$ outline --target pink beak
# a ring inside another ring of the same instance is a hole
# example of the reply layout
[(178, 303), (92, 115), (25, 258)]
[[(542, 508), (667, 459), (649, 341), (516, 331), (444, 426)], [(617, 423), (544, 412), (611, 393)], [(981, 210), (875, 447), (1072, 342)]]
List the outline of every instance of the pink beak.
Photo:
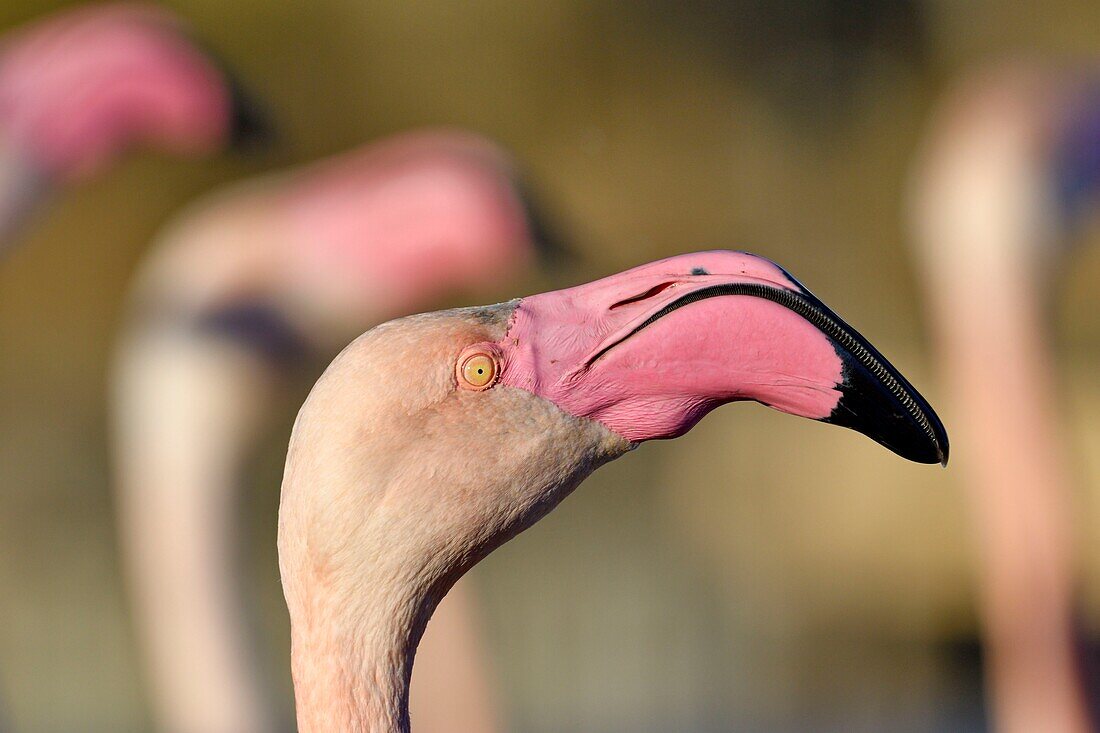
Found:
[(524, 298), (518, 303), (509, 333), (498, 345), (502, 357), (501, 382), (542, 396), (572, 415), (596, 420), (632, 442), (676, 437), (690, 430), (709, 410), (731, 401), (754, 400), (788, 413), (849, 427), (865, 434), (904, 457), (917, 462), (946, 464), (949, 448), (945, 429), (927, 402), (873, 346), (774, 262), (747, 253), (715, 251), (673, 257), (578, 287)]

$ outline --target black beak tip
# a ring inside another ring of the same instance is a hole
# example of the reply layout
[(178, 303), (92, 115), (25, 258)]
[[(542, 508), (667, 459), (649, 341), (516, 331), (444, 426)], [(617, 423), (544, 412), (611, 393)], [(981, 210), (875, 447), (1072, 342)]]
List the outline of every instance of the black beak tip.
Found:
[(231, 147), (238, 150), (249, 151), (268, 147), (274, 142), (275, 134), (268, 111), (230, 75), (229, 79), (231, 98), (231, 119), (229, 140)]
[(918, 463), (947, 465), (949, 454), (949, 440), (944, 426), (930, 405), (893, 365), (864, 338), (791, 276), (786, 274), (799, 293), (791, 307), (816, 326), (829, 338), (842, 365), (841, 381), (833, 388), (841, 394), (832, 412), (820, 421), (850, 428), (864, 434), (904, 458)]
[(949, 440), (943, 424), (927, 402), (900, 374), (893, 374), (904, 391), (900, 395), (886, 387), (883, 382), (854, 361), (845, 359), (844, 381), (838, 387), (842, 395), (834, 411), (824, 421), (853, 429), (866, 435), (904, 458), (918, 463), (947, 465), (950, 451)]
[(230, 107), (230, 118), (227, 138), (229, 146), (233, 149), (249, 152), (270, 147), (276, 138), (275, 129), (268, 111), (243, 85), (233, 67), (216, 51), (201, 39), (189, 35), (190, 41), (200, 48), (212, 61), (228, 90)]
[(555, 269), (565, 269), (577, 263), (580, 259), (575, 250), (567, 244), (562, 236), (556, 220), (552, 221), (547, 215), (542, 198), (533, 191), (529, 183), (521, 177), (515, 184), (524, 206), (529, 231), (539, 266)]

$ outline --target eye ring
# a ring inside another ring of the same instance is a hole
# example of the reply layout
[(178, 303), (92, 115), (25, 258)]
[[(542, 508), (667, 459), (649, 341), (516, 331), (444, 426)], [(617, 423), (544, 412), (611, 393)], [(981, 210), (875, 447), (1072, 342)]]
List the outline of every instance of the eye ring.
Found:
[(468, 348), (462, 353), (456, 363), (456, 376), (458, 385), (464, 389), (474, 391), (482, 391), (494, 386), (500, 370), (498, 356), (486, 345), (477, 345)]

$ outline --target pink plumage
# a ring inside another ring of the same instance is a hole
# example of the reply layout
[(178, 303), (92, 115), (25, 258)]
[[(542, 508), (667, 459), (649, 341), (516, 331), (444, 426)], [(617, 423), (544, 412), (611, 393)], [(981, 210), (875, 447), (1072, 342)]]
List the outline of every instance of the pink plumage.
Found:
[(332, 287), (370, 288), (373, 302), (384, 302), (391, 313), (414, 309), (454, 289), (480, 289), (506, 279), (532, 259), (534, 234), (516, 183), (516, 173), (506, 154), (482, 137), (453, 130), (428, 130), (396, 136), (312, 167), (277, 194), (271, 208), (285, 217), (287, 240), (295, 244), (291, 256), (304, 271), (313, 271)]

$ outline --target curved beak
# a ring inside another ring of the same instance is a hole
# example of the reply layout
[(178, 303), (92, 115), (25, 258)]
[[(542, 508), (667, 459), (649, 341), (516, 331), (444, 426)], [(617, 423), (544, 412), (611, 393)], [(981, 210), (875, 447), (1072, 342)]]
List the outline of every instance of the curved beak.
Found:
[(275, 141), (276, 131), (268, 109), (245, 87), (235, 69), (216, 51), (201, 39), (189, 35), (189, 40), (204, 51), (222, 77), (229, 96), (230, 116), (228, 134), (228, 143), (233, 149), (245, 151), (261, 150), (271, 145)]
[(205, 56), (211, 60), (217, 72), (221, 75), (229, 95), (230, 116), (227, 142), (234, 149), (247, 152), (264, 149), (273, 144), (276, 138), (277, 132), (269, 111), (245, 86), (234, 68), (222, 55), (203, 39), (192, 33), (186, 33), (188, 40), (202, 51)]
[(233, 148), (246, 151), (264, 148), (272, 144), (275, 138), (275, 131), (268, 112), (240, 83), (234, 74), (222, 66), (222, 72), (226, 78), (230, 93), (231, 109), (231, 116), (229, 142)]
[(944, 426), (928, 402), (896, 368), (856, 330), (851, 327), (803, 287), (801, 297), (809, 311), (807, 319), (822, 325), (843, 365), (842, 380), (836, 387), (842, 395), (829, 416), (820, 419), (824, 422), (851, 428), (868, 436), (903, 457), (925, 464), (939, 463), (946, 468), (949, 457), (949, 440)]
[(784, 412), (855, 429), (911, 461), (946, 464), (949, 449), (946, 431), (930, 406), (911, 384), (863, 337), (776, 264), (751, 254), (719, 251), (677, 256), (571, 289), (527, 297), (518, 303), (508, 335), (498, 346), (502, 355), (501, 382), (541, 395), (574, 416), (595, 419), (632, 442), (675, 437), (686, 432), (709, 411), (726, 402), (754, 400)]
[(267, 110), (254, 99), (238, 82), (235, 77), (227, 74), (231, 98), (231, 111), (230, 144), (234, 149), (251, 150), (267, 147), (275, 141), (275, 131)]
[(25, 223), (48, 196), (50, 189), (48, 177), (17, 154), (13, 148), (6, 148), (0, 143), (0, 257), (4, 256), (7, 250), (14, 245)]
[(545, 268), (560, 269), (571, 266), (579, 259), (577, 253), (567, 242), (556, 219), (549, 217), (542, 198), (533, 188), (528, 180), (518, 176), (515, 184), (518, 194), (523, 202), (531, 238), (539, 264)]

